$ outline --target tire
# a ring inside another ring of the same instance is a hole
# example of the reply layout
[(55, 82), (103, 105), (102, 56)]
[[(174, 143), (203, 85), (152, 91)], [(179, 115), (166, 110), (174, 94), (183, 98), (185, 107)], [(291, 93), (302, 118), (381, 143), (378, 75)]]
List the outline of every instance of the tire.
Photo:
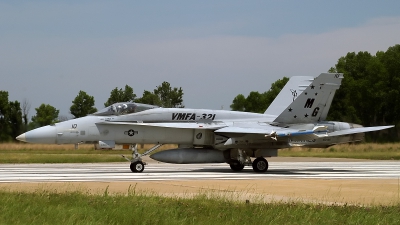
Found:
[(131, 171), (135, 173), (139, 172), (139, 173), (143, 171), (144, 169), (144, 164), (140, 161), (136, 161), (138, 162), (131, 163), (130, 166)]
[(256, 172), (266, 172), (268, 169), (268, 162), (265, 158), (261, 157), (259, 157), (255, 159), (252, 164), (253, 170)]
[(245, 166), (241, 164), (238, 160), (234, 160), (231, 164), (230, 162), (230, 166), (233, 171), (242, 171), (244, 167)]

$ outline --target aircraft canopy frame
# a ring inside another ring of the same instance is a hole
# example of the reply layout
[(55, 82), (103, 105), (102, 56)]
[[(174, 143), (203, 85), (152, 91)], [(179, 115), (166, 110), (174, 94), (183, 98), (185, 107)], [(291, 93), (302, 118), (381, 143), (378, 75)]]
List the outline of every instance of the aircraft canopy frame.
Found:
[(159, 106), (152, 105), (139, 103), (129, 102), (122, 102), (118, 103), (115, 103), (105, 108), (94, 113), (93, 115), (100, 116), (115, 116), (131, 114), (155, 108), (159, 108)]

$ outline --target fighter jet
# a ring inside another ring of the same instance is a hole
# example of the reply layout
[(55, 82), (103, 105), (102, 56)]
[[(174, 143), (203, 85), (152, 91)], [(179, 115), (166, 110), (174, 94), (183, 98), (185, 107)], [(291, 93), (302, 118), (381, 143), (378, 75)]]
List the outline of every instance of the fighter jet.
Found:
[[(130, 168), (132, 172), (142, 172), (147, 164), (141, 160), (143, 156), (148, 155), (164, 144), (177, 144), (178, 148), (158, 152), (149, 156), (155, 160), (170, 163), (228, 163), (233, 171), (240, 171), (246, 166), (252, 166), (255, 172), (264, 172), (268, 170), (268, 161), (264, 158), (277, 156), (279, 149), (295, 146), (320, 147), (325, 147), (340, 143), (352, 142), (362, 140), (364, 132), (376, 131), (393, 127), (389, 126), (365, 127), (356, 124), (332, 121), (325, 121), (331, 103), (336, 90), (340, 87), (343, 74), (337, 73), (323, 73), (315, 78), (306, 76), (302, 77), (295, 76), (291, 78), (264, 114), (221, 110), (177, 108), (162, 108), (157, 106), (130, 102), (116, 103), (91, 115), (38, 128), (20, 135), (17, 140), (34, 143), (64, 144), (91, 143), (97, 144), (103, 148), (114, 148), (116, 144), (130, 144), (132, 151), (132, 158), (123, 157), (130, 162)], [(155, 144), (152, 148), (140, 155), (137, 150), (137, 144)]]

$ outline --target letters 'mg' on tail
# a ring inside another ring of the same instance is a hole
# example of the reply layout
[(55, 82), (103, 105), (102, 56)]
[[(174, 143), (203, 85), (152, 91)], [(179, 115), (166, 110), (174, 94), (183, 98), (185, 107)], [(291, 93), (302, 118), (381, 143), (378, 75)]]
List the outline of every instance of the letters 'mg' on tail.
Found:
[(333, 99), (335, 92), (340, 86), (343, 78), (343, 74), (339, 73), (322, 73), (312, 81), (310, 85), (274, 120), (274, 122), (281, 123), (315, 123), (325, 119), (330, 106)]

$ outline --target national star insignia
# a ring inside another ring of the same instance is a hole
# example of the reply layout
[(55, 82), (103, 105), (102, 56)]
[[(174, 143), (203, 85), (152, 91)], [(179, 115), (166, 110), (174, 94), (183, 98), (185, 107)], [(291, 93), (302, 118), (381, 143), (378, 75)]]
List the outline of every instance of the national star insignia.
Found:
[(136, 132), (132, 129), (131, 129), (127, 132), (128, 136), (134, 136), (135, 133), (137, 133), (137, 130)]

